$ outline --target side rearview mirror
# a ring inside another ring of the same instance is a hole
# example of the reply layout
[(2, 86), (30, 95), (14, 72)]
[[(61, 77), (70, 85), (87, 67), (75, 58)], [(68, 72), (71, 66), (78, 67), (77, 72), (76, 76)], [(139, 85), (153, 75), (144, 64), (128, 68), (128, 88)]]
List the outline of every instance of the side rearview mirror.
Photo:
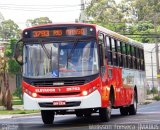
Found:
[(23, 44), (22, 40), (20, 40), (15, 44), (14, 52), (14, 56), (15, 60), (19, 63), (17, 64), (23, 65)]

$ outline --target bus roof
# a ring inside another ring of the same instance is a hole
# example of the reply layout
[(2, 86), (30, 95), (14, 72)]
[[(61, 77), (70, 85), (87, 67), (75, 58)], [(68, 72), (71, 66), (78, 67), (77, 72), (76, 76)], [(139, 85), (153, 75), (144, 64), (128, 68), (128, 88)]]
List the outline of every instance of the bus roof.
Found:
[(23, 31), (30, 30), (30, 29), (34, 29), (42, 27), (42, 28), (44, 27), (59, 26), (67, 26), (65, 25), (70, 26), (74, 25), (77, 26), (75, 25), (87, 26), (91, 26), (95, 27), (97, 32), (99, 31), (103, 32), (108, 35), (108, 36), (113, 37), (121, 41), (123, 41), (131, 45), (141, 48), (143, 48), (143, 44), (139, 42), (129, 38), (120, 34), (110, 30), (101, 26), (95, 24), (81, 23), (54, 23), (50, 24), (47, 24), (35, 26), (24, 29)]

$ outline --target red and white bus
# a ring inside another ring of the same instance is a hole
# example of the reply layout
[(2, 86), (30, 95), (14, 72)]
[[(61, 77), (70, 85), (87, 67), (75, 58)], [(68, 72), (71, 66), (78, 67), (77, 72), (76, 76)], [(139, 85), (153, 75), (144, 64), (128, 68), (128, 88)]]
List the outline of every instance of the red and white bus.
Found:
[[(22, 85), (23, 89), (24, 108), (28, 110), (41, 110), (41, 114), (44, 124), (53, 124), (54, 116), (58, 114), (64, 114), (75, 113), (77, 117), (85, 116), (89, 117), (93, 113), (98, 112), (101, 120), (104, 121), (109, 121), (111, 114), (111, 108), (115, 109), (119, 108), (122, 115), (135, 115), (137, 111), (137, 103), (142, 102), (145, 98), (145, 73), (144, 54), (143, 45), (126, 37), (107, 29), (93, 24), (75, 23), (71, 24), (58, 24), (44, 25), (28, 28), (23, 31), (22, 38), (16, 45), (15, 52), (15, 57), (17, 61), (23, 65), (23, 78)], [(23, 55), (19, 52), (23, 49)]]

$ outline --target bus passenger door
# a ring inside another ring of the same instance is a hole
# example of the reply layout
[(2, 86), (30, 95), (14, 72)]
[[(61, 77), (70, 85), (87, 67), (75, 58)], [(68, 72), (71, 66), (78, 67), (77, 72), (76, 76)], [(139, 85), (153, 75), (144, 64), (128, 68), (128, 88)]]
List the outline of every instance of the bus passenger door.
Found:
[(108, 92), (106, 87), (107, 85), (107, 81), (108, 75), (106, 63), (105, 51), (104, 38), (104, 34), (100, 33), (99, 34), (99, 42), (98, 40), (99, 46), (99, 51), (100, 65), (100, 69), (101, 83), (101, 88), (102, 92), (101, 90), (102, 96), (102, 106), (108, 106), (109, 101), (108, 98)]

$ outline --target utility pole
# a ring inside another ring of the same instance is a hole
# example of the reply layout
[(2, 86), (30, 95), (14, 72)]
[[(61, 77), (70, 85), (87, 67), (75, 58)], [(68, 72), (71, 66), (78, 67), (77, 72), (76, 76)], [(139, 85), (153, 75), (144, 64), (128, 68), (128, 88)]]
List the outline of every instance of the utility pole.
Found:
[[(159, 50), (158, 41), (156, 37), (155, 39), (155, 45), (156, 57), (157, 71), (157, 83), (158, 87), (157, 85), (158, 91), (159, 96), (160, 94), (160, 78), (159, 80), (158, 76), (160, 72), (159, 65)], [(156, 36), (157, 34), (157, 19), (158, 15), (154, 15), (154, 29)]]
[(85, 22), (86, 17), (85, 14), (84, 9), (85, 11), (85, 4), (84, 0), (81, 0), (81, 12), (79, 20), (81, 22)]

